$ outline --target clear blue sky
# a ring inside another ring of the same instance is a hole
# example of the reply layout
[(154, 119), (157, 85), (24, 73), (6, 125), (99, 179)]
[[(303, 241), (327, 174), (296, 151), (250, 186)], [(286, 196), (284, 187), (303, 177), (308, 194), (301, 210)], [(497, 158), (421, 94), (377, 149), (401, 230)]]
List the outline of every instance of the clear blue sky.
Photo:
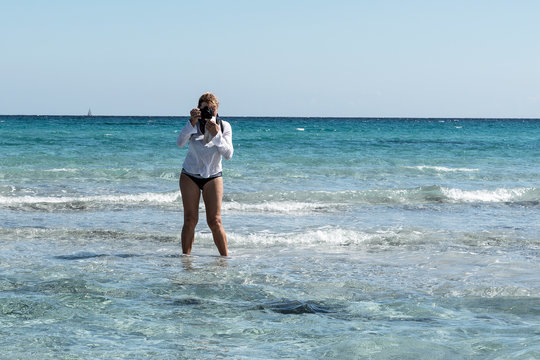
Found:
[(84, 1), (62, 0), (0, 0), (0, 114), (85, 114), (90, 106), (95, 115), (187, 115), (203, 91), (214, 91), (221, 101), (221, 115), (296, 116), (540, 117), (540, 1), (474, 1), (436, 1), (257, 0), (235, 1), (100, 0)]

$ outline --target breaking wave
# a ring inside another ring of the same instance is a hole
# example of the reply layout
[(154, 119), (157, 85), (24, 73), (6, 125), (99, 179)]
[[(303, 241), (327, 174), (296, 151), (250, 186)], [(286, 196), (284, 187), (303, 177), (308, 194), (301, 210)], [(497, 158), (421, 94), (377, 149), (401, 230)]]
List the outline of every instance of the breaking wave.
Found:
[(422, 165), (420, 166), (407, 166), (404, 168), (412, 169), (416, 169), (422, 171), (426, 171), (445, 172), (475, 172), (479, 171), (479, 169), (473, 168), (452, 168), (440, 166), (426, 166)]
[[(414, 227), (392, 227), (355, 230), (330, 225), (294, 232), (274, 232), (270, 230), (266, 230), (250, 233), (228, 232), (227, 237), (231, 246), (251, 247), (270, 246), (319, 246), (319, 245), (375, 248), (416, 247), (429, 246), (446, 247), (459, 246), (485, 248), (511, 245), (522, 246), (526, 245), (535, 247), (540, 245), (540, 238), (526, 238), (517, 233), (510, 231), (495, 231), (463, 232)], [(99, 229), (57, 228), (8, 228), (0, 227), (0, 235), (4, 241), (43, 240), (50, 242), (58, 241), (62, 242), (67, 241), (73, 244), (86, 244), (92, 242), (119, 244), (121, 242), (148, 244), (148, 242), (167, 243), (180, 243), (180, 235), (176, 233), (160, 233)], [(213, 246), (212, 234), (206, 231), (196, 233), (197, 242), (201, 245)]]
[[(246, 235), (236, 234), (228, 234), (228, 239), (232, 245), (253, 246), (271, 246), (275, 245), (286, 246), (306, 246), (313, 245), (346, 246), (386, 248), (396, 247), (423, 246), (460, 246), (485, 248), (495, 246), (516, 245), (523, 246), (526, 242), (531, 246), (540, 246), (540, 239), (525, 238), (515, 233), (510, 232), (492, 231), (470, 232), (457, 232), (442, 230), (412, 227), (392, 227), (360, 230), (346, 229), (335, 226), (325, 226), (301, 232), (277, 233), (263, 231)], [(211, 234), (207, 234), (208, 242), (211, 243)]]
[[(488, 203), (534, 207), (540, 205), (540, 189), (531, 187), (515, 188), (500, 188), (489, 190), (467, 190), (437, 186), (425, 186), (415, 188), (397, 189), (353, 190), (332, 192), (326, 191), (274, 191), (243, 193), (226, 193), (223, 202), (223, 210), (233, 212), (282, 213), (310, 213), (343, 211), (353, 206), (370, 205), (412, 205)], [(179, 190), (155, 193), (151, 192), (135, 194), (74, 196), (36, 196), (32, 195), (14, 196), (0, 196), (0, 207), (16, 210), (43, 211), (80, 211), (107, 208), (123, 209), (136, 206), (178, 207), (181, 197)]]
[(417, 188), (401, 189), (390, 189), (329, 192), (323, 191), (265, 192), (234, 194), (225, 194), (224, 210), (232, 211), (294, 213), (303, 212), (317, 212), (340, 211), (355, 205), (412, 205), (476, 203), (492, 203), (509, 205), (536, 206), (540, 205), (540, 188), (518, 188), (510, 189), (502, 188), (491, 190), (466, 190), (434, 186), (426, 186)]
[(180, 191), (172, 191), (163, 193), (151, 193), (108, 195), (71, 196), (0, 196), (0, 206), (21, 210), (43, 210), (47, 211), (64, 210), (90, 210), (99, 209), (107, 207), (119, 207), (139, 205), (162, 205), (175, 203), (180, 197)]

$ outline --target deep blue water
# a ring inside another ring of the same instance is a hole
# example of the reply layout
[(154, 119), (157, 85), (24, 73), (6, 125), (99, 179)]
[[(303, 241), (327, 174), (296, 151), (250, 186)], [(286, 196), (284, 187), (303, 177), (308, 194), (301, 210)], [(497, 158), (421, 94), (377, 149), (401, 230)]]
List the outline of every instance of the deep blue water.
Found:
[(182, 258), (179, 240), (183, 217), (177, 179), (187, 150), (175, 147), (176, 137), (188, 118), (160, 117), (90, 117), (0, 116), (0, 351), (5, 358), (125, 358), (353, 358), (540, 358), (540, 283), (539, 279), (540, 217), (540, 120), (488, 119), (225, 118), (233, 127), (234, 158), (224, 162), (223, 220), (229, 239), (230, 258), (219, 258), (204, 220), (199, 224), (192, 256)]

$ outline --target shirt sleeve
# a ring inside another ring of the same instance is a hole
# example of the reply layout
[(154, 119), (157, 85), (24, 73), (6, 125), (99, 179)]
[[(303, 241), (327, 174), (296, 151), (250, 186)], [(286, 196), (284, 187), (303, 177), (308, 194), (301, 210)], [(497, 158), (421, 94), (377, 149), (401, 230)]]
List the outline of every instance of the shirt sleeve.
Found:
[(211, 141), (217, 148), (219, 152), (224, 158), (228, 160), (232, 158), (234, 150), (232, 142), (232, 129), (231, 125), (227, 122), (223, 122), (224, 128), (223, 133), (220, 131)]
[(178, 137), (176, 142), (178, 147), (185, 147), (188, 142), (190, 138), (193, 134), (197, 133), (197, 128), (193, 126), (192, 125), (190, 121), (188, 120), (187, 124), (183, 127)]

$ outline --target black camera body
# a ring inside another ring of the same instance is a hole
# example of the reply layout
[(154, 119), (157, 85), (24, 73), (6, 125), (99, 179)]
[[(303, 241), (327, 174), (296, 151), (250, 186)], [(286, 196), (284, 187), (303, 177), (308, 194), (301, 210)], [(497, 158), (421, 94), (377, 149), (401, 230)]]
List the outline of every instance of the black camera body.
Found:
[(206, 126), (206, 121), (211, 119), (214, 115), (213, 109), (209, 107), (205, 107), (201, 109), (200, 110), (201, 114), (201, 118), (199, 121), (201, 129), (204, 133), (205, 124)]
[(201, 115), (201, 119), (203, 120), (207, 120), (211, 119), (214, 115), (214, 110), (208, 107), (203, 107), (205, 108), (200, 109)]

